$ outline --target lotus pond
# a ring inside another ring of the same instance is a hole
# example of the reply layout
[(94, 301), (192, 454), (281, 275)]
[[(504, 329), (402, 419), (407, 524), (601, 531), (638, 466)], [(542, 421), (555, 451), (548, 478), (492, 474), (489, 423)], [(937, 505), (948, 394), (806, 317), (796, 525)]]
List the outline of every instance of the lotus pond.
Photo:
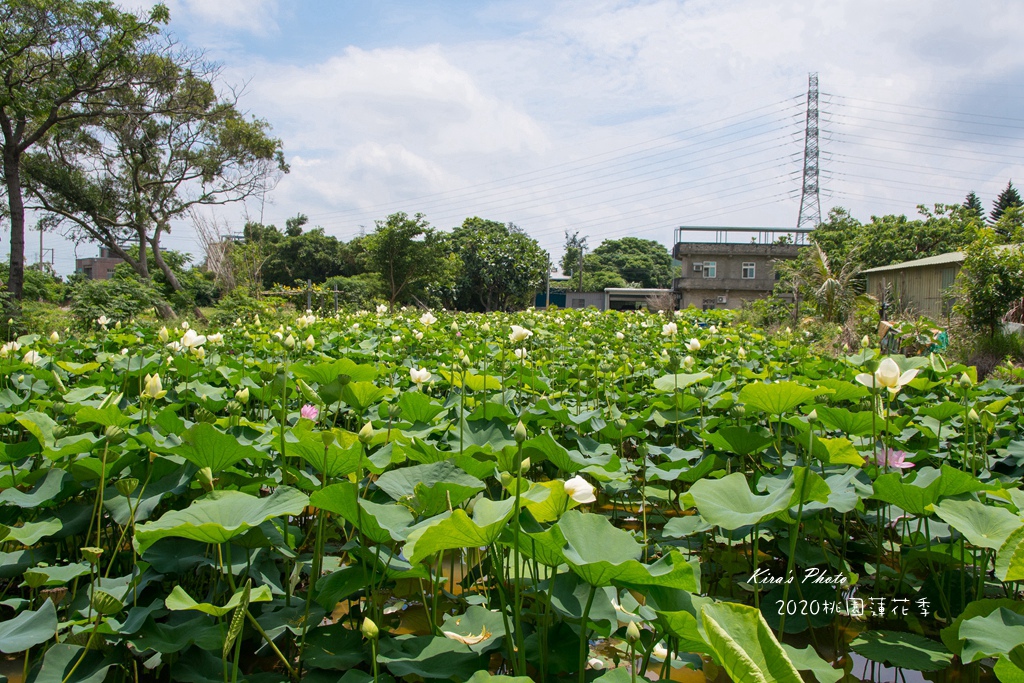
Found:
[(839, 359), (813, 353), (804, 333), (764, 334), (737, 324), (727, 313), (650, 314), (562, 311), (480, 316), (381, 310), (321, 319), (310, 313), (273, 325), (254, 319), (223, 329), (160, 328), (105, 320), (88, 334), (10, 339), (0, 353), (0, 642), (6, 669), (29, 683), (346, 681), (717, 681), (1024, 680), (1024, 490), (1024, 384), (977, 380), (973, 370), (938, 357), (884, 357), (871, 347)]

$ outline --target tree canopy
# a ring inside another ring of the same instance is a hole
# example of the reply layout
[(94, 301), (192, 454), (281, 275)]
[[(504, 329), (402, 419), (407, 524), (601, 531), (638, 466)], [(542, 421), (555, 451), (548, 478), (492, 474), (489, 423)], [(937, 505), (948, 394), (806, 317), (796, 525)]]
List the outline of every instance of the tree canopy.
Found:
[(389, 305), (393, 306), (397, 303), (422, 300), (430, 287), (451, 286), (457, 262), (446, 249), (443, 235), (430, 226), (422, 213), (410, 218), (405, 212), (397, 212), (376, 223), (375, 231), (364, 239), (368, 268), (380, 274), (383, 280)]
[(626, 285), (644, 288), (666, 288), (671, 286), (673, 275), (672, 258), (667, 248), (660, 242), (632, 237), (627, 237), (615, 240), (605, 240), (584, 259), (584, 271), (613, 273), (618, 275)]
[(1011, 180), (998, 196), (993, 205), (993, 208), (989, 215), (989, 219), (992, 224), (998, 223), (1007, 210), (1014, 207), (1021, 207), (1023, 203), (1019, 193), (1013, 185)]

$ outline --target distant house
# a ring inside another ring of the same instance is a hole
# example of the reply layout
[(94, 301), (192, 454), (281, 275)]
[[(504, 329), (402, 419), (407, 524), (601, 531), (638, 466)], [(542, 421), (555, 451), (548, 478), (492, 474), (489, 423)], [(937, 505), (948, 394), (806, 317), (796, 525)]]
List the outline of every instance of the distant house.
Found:
[(935, 320), (948, 316), (951, 311), (951, 302), (948, 291), (955, 281), (965, 257), (964, 252), (956, 251), (910, 261), (878, 267), (862, 271), (866, 279), (866, 293), (881, 301), (887, 302), (898, 310), (908, 310)]
[(97, 280), (104, 280), (112, 278), (115, 269), (118, 264), (123, 263), (123, 260), (107, 247), (101, 247), (99, 257), (81, 258), (76, 259), (76, 273), (83, 273), (88, 279)]
[[(685, 226), (677, 229), (673, 257), (681, 263), (682, 273), (673, 283), (673, 289), (679, 294), (681, 307), (693, 306), (704, 309), (740, 308), (744, 302), (765, 297), (771, 294), (778, 279), (774, 265), (776, 261), (796, 258), (806, 235), (811, 231), (780, 228), (732, 228), (697, 226)], [(716, 241), (697, 241), (693, 238), (714, 232)], [(742, 236), (739, 241), (730, 240), (730, 234)]]

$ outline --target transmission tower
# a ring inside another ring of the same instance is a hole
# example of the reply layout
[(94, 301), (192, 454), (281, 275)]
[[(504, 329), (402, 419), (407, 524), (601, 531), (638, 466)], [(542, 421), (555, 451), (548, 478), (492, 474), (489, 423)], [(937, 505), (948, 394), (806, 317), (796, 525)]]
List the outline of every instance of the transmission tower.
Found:
[(805, 140), (803, 163), (803, 179), (799, 216), (797, 229), (814, 229), (821, 223), (821, 216), (819, 185), (819, 90), (817, 73), (810, 73), (807, 97)]

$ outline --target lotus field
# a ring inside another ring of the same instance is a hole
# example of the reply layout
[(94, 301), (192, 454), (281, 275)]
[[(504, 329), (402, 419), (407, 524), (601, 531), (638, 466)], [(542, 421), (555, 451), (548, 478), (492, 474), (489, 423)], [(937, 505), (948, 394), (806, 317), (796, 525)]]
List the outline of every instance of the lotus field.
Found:
[(311, 313), (271, 323), (254, 319), (221, 329), (163, 328), (101, 319), (92, 332), (10, 339), (0, 353), (0, 646), (7, 675), (31, 683), (307, 681), (689, 681), (1024, 680), (1024, 490), (1024, 385), (977, 380), (974, 370), (939, 357), (882, 356), (872, 347), (839, 359), (815, 354), (805, 333), (766, 334), (740, 325), (726, 312), (675, 314), (562, 311), (477, 315), (382, 309), (321, 319)]

